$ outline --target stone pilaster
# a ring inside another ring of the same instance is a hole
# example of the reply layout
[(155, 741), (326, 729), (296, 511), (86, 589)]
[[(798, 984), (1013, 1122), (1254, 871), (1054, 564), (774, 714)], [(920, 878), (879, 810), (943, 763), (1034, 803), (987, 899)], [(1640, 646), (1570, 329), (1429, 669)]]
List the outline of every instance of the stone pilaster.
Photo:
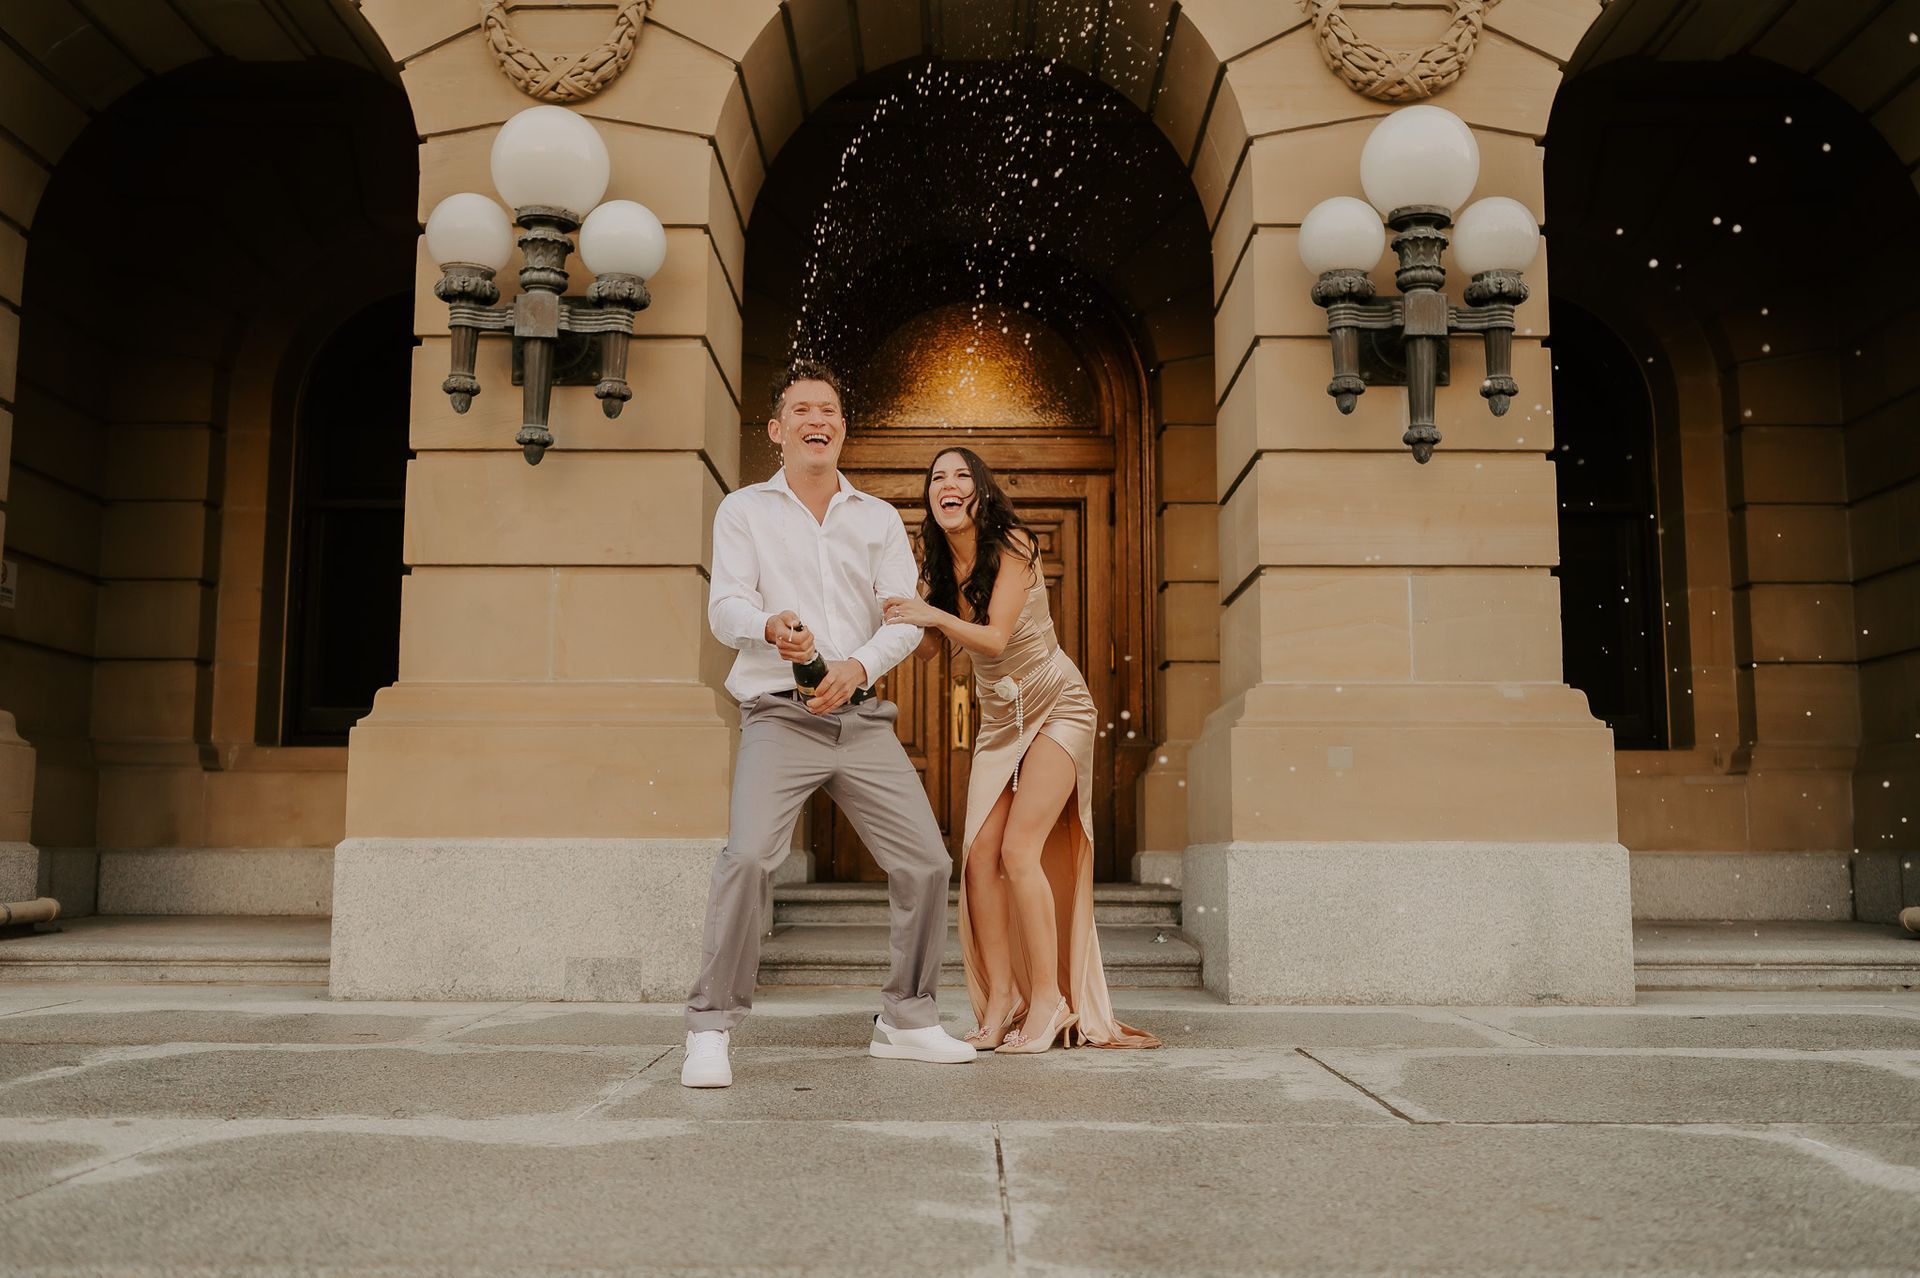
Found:
[[(677, 32), (650, 24), (632, 66), (611, 88), (579, 107), (607, 139), (614, 177), (606, 196), (646, 202), (670, 229), (666, 263), (650, 283), (653, 306), (638, 316), (628, 375), (635, 394), (618, 420), (605, 419), (589, 388), (557, 388), (551, 418), (557, 445), (533, 468), (512, 443), (521, 410), (503, 338), (481, 342), (480, 395), (467, 415), (454, 414), (438, 387), (449, 362), (445, 308), (430, 293), (437, 270), (421, 250), (416, 368), (399, 677), (351, 734), (346, 837), (335, 853), (332, 989), (336, 997), (678, 999), (693, 980), (710, 865), (725, 835), (735, 710), (719, 688), (727, 655), (707, 634), (704, 603), (711, 513), (737, 475), (742, 219), (763, 158), (697, 135), (695, 118), (716, 118), (738, 82), (732, 62)], [(455, 190), (492, 191), (486, 163), (494, 125), (530, 104), (502, 78), (465, 5), (370, 6), (370, 21), (419, 53), (403, 73), (422, 133), (421, 216)], [(539, 47), (587, 47), (604, 32), (604, 13), (532, 9), (514, 17)], [(569, 293), (582, 293), (590, 279), (574, 256)]]
[[(1235, 1002), (1622, 1003), (1633, 994), (1627, 856), (1617, 840), (1612, 736), (1561, 677), (1552, 437), (1545, 259), (1534, 265), (1513, 358), (1522, 393), (1508, 416), (1493, 418), (1477, 393), (1484, 366), (1478, 341), (1456, 340), (1438, 414), (1445, 439), (1431, 464), (1419, 467), (1399, 442), (1406, 416), (1404, 391), (1375, 388), (1344, 418), (1324, 393), (1330, 369), (1324, 314), (1312, 305), (1296, 242), (1299, 219), (1321, 197), (1359, 191), (1358, 156), (1371, 122), (1340, 122), (1337, 105), (1294, 88), (1318, 54), (1301, 30), (1231, 63), (1219, 98), (1239, 113), (1209, 120), (1195, 181), (1225, 180), (1215, 232), (1218, 427), (1222, 700), (1188, 757), (1191, 844), (1186, 854), (1185, 925), (1203, 947), (1207, 987)], [(1560, 73), (1556, 62), (1489, 34), (1459, 85), (1434, 99), (1481, 130), (1481, 195), (1508, 194), (1541, 211), (1539, 135)], [(1348, 117), (1377, 105), (1350, 98)]]

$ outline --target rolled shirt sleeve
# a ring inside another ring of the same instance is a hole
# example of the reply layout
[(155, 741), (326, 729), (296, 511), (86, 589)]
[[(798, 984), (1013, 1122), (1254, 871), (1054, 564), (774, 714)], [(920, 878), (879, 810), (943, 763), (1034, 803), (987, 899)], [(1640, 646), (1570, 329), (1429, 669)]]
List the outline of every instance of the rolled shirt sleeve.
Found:
[[(886, 534), (875, 579), (876, 592), (879, 599), (898, 597), (911, 598), (916, 595), (918, 574), (910, 542), (902, 522), (896, 512)], [(922, 629), (906, 623), (883, 624), (868, 642), (849, 655), (859, 661), (866, 672), (868, 685), (874, 683), (913, 652), (921, 641)]]

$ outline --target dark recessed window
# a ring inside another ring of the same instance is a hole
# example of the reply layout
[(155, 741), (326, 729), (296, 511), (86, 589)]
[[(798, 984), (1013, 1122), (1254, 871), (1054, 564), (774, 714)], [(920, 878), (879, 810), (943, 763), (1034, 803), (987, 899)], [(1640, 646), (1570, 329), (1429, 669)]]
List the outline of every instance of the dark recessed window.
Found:
[(1554, 425), (1559, 511), (1561, 604), (1566, 682), (1586, 693), (1593, 712), (1613, 729), (1617, 749), (1666, 748), (1668, 737), (1652, 407), (1645, 380), (1629, 347), (1610, 329), (1579, 307), (1556, 300), (1551, 303)]
[(323, 344), (303, 385), (298, 405), (293, 480), (288, 588), (285, 742), (300, 745), (344, 744), (350, 727), (370, 710), (375, 692), (397, 679), (401, 581), (403, 576), (403, 500), (409, 449), (410, 370), (414, 345), (412, 299), (403, 294), (372, 305), (345, 322)]

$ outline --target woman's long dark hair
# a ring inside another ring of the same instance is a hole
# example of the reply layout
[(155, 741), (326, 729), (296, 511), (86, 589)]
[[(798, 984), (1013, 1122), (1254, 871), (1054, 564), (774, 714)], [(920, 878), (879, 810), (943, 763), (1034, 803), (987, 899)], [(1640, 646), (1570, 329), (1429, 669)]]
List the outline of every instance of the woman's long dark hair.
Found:
[[(1014, 554), (1038, 570), (1038, 539), (1021, 519), (985, 462), (969, 448), (943, 448), (928, 465), (923, 485), (923, 507), (926, 513), (923, 525), (921, 578), (928, 590), (928, 601), (935, 607), (979, 624), (986, 621), (1004, 551)], [(976, 488), (969, 508), (976, 527), (977, 551), (973, 570), (963, 587), (956, 582), (952, 550), (934, 515), (931, 499), (932, 475), (941, 457), (955, 454), (965, 463)], [(1011, 538), (1016, 530), (1026, 537), (1024, 551)], [(972, 615), (963, 614), (958, 605), (963, 595)]]

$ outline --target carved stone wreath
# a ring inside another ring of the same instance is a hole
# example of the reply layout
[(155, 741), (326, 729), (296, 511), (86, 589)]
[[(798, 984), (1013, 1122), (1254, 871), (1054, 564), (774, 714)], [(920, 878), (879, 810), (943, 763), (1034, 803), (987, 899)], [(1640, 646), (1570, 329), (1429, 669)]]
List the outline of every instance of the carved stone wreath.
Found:
[(480, 0), (480, 22), (490, 47), (504, 74), (520, 91), (539, 100), (558, 103), (575, 102), (593, 96), (617, 79), (633, 57), (644, 21), (654, 0), (622, 0), (611, 32), (603, 42), (581, 55), (551, 54), (529, 48), (516, 37), (507, 21), (506, 0)]
[(1452, 20), (1440, 39), (1423, 50), (1390, 51), (1360, 38), (1340, 11), (1340, 0), (1298, 0), (1319, 40), (1323, 57), (1330, 69), (1357, 92), (1369, 98), (1398, 103), (1427, 97), (1456, 81), (1471, 60), (1482, 32), (1486, 12), (1499, 0), (1451, 0)]

